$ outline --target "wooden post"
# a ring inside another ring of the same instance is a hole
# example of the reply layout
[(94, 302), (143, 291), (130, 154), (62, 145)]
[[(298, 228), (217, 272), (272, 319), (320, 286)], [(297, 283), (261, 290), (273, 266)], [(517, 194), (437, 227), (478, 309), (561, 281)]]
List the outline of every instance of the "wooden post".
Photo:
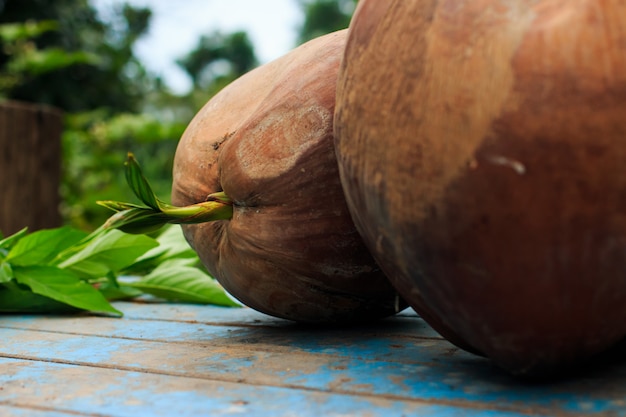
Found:
[(0, 231), (7, 236), (25, 227), (31, 231), (44, 228), (58, 227), (61, 223), (59, 209), (60, 201), (59, 190), (61, 166), (61, 135), (63, 127), (61, 111), (47, 106), (13, 101), (0, 102)]

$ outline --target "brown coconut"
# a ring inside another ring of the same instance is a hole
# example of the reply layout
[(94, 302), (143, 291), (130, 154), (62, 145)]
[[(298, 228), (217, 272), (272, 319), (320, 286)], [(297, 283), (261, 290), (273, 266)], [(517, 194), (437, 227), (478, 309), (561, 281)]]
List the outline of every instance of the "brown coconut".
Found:
[(352, 22), (338, 85), (335, 131), (341, 178), (358, 230), (402, 296), (442, 334), (466, 349), (482, 353), (516, 374), (548, 374), (604, 351), (626, 336), (626, 3), (618, 0), (391, 0), (361, 0)]
[(348, 323), (384, 317), (395, 313), (405, 306), (371, 256), (357, 232), (348, 211), (339, 178), (333, 139), (333, 117), (337, 73), (347, 34), (344, 30), (308, 42), (282, 57), (251, 71), (223, 89), (202, 108), (187, 128), (177, 148), (173, 172), (172, 202), (176, 205), (188, 205), (203, 201), (212, 193), (223, 191), (233, 201), (232, 219), (183, 226), (184, 234), (209, 271), (229, 293), (246, 305), (266, 314), (302, 322)]

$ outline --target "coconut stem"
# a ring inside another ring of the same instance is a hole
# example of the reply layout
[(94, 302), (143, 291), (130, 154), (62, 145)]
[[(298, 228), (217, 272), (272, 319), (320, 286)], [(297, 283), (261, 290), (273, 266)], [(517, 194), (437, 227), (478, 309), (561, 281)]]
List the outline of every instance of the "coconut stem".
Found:
[(175, 206), (165, 203), (157, 198), (147, 180), (143, 174), (140, 167), (133, 154), (129, 152), (126, 164), (126, 181), (138, 198), (142, 201), (144, 205), (115, 201), (99, 201), (96, 203), (117, 212), (105, 222), (103, 228), (116, 228), (124, 232), (136, 234), (147, 233), (157, 230), (167, 224), (188, 224), (201, 223), (232, 218), (233, 210), (232, 202), (224, 192), (220, 192), (209, 195), (206, 201), (182, 207)]

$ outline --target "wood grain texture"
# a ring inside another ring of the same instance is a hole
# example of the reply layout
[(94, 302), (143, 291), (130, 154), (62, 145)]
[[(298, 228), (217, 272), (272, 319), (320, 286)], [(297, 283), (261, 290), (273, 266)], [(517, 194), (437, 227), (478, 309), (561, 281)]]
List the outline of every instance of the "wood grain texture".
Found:
[(491, 365), (489, 361), (462, 351), (440, 337), (412, 310), (374, 324), (344, 328), (300, 325), (267, 316), (247, 308), (235, 309), (189, 305), (121, 302), (114, 305), (126, 314), (123, 319), (95, 316), (0, 316), (0, 415), (5, 416), (179, 416), (220, 415), (272, 416), (456, 416), (565, 416), (583, 413), (626, 416), (626, 360), (607, 358), (567, 379), (541, 384), (534, 384), (514, 379)]
[(60, 200), (59, 189), (61, 166), (61, 147), (62, 115), (60, 111), (46, 106), (10, 101), (0, 103), (0, 230), (6, 236), (26, 227), (32, 230), (59, 226), (61, 222), (59, 207)]

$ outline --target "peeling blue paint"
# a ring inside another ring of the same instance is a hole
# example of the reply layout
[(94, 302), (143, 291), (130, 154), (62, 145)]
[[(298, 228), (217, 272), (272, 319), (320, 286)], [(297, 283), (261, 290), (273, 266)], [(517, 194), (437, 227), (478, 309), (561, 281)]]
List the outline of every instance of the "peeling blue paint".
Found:
[[(53, 377), (50, 382), (59, 388), (55, 391), (44, 393), (51, 405), (67, 411), (109, 415), (119, 417), (170, 417), (233, 415), (270, 417), (291, 416), (305, 417), (334, 416), (412, 416), (417, 415), (426, 417), (479, 416), (523, 417), (516, 412), (465, 409), (458, 407), (407, 401), (374, 398), (297, 390), (288, 388), (258, 386), (179, 379), (184, 381), (181, 387), (162, 375), (153, 375), (135, 372), (109, 371), (120, 373), (117, 379), (120, 386), (104, 386), (93, 394), (83, 395), (77, 386), (86, 376), (77, 375), (75, 380), (58, 381)], [(67, 370), (77, 366), (58, 364), (43, 364), (34, 362), (23, 366), (11, 378), (15, 381), (29, 381), (34, 376), (39, 378), (55, 374), (68, 374)], [(17, 415), (29, 415), (24, 409), (15, 408)], [(72, 391), (76, 394), (59, 400), (63, 393)], [(14, 360), (0, 359), (0, 367)], [(30, 395), (31, 401), (43, 393), (36, 392)], [(0, 384), (5, 386), (7, 376), (0, 377)], [(96, 385), (100, 382), (96, 379), (92, 382)], [(2, 396), (2, 400), (6, 401), (8, 397)], [(88, 377), (89, 370), (84, 370)]]
[[(523, 383), (494, 368), (487, 360), (459, 350), (440, 338), (417, 317), (408, 315), (367, 326), (345, 329), (322, 329), (295, 325), (247, 310), (168, 305), (163, 306), (168, 312), (154, 313), (159, 305), (132, 306), (134, 318), (3, 316), (0, 320), (0, 415), (23, 416), (32, 408), (34, 417), (45, 416), (37, 407), (48, 407), (51, 417), (65, 417), (67, 413), (98, 414), (116, 416), (185, 416), (229, 414), (251, 416), (414, 416), (502, 416), (506, 417), (572, 414), (626, 416), (626, 361), (622, 360), (575, 378), (540, 384)], [(220, 318), (215, 323), (188, 321), (189, 317), (212, 317)]]

